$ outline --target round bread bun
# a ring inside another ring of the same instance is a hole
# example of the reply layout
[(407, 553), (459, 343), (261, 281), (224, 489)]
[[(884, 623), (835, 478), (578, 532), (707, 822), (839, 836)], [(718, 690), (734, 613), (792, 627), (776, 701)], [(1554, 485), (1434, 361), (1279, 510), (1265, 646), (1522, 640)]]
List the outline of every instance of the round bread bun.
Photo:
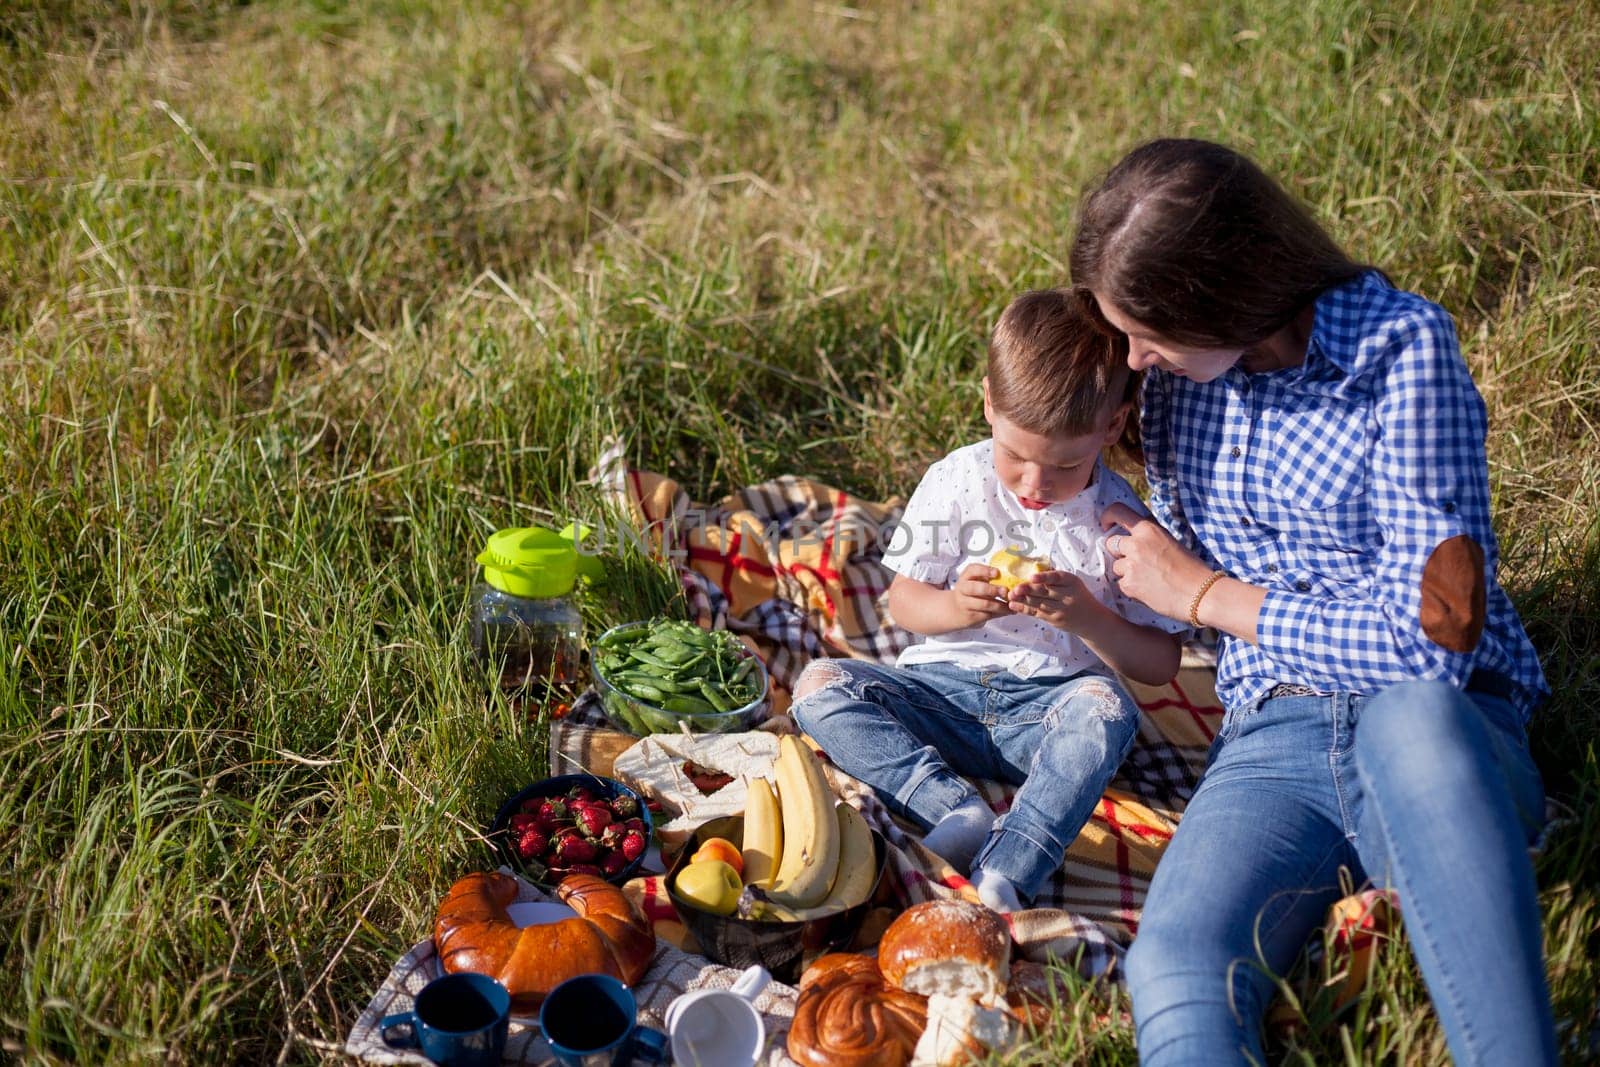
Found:
[(888, 986), (872, 958), (848, 953), (833, 953), (819, 958), (803, 974), (792, 1023), (785, 1042), (789, 1056), (803, 1067), (906, 1067), (926, 1025), (926, 998)]
[(498, 872), (469, 874), (454, 884), (439, 907), (434, 928), (435, 948), (446, 973), (469, 971), (496, 977), (511, 993), (514, 1010), (525, 1011), (537, 1007), (554, 987), (569, 978), (588, 973), (604, 973), (631, 987), (643, 977), (655, 953), (654, 929), (633, 908), (620, 889), (598, 877), (584, 874), (569, 875), (555, 888), (558, 898), (578, 913), (574, 917), (547, 924), (519, 928), (506, 911), (519, 894), (516, 879)]
[(934, 900), (911, 906), (889, 926), (879, 945), (879, 966), (886, 980), (895, 987), (922, 995), (968, 996), (986, 1001), (1003, 998), (1009, 982), (1011, 938), (1003, 920), (987, 907), (958, 900)]

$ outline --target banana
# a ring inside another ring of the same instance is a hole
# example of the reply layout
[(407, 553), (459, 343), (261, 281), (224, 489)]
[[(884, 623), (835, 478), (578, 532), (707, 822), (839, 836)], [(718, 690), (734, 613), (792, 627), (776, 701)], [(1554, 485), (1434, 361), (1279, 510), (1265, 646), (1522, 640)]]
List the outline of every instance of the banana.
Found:
[(821, 907), (833, 910), (846, 910), (864, 902), (872, 891), (876, 872), (874, 839), (870, 828), (859, 811), (847, 803), (839, 802), (835, 809), (840, 832), (841, 843), (838, 870), (831, 890)]
[(764, 889), (770, 887), (782, 854), (783, 830), (778, 799), (771, 782), (765, 776), (751, 780), (748, 784), (748, 796), (744, 820), (742, 853), (745, 884), (758, 886)]
[(773, 921), (794, 922), (807, 921), (847, 910), (865, 902), (873, 889), (876, 871), (874, 842), (871, 830), (864, 818), (855, 808), (844, 802), (838, 802), (834, 810), (841, 837), (838, 871), (827, 897), (820, 903), (810, 907), (789, 907), (765, 894), (758, 896), (753, 913), (756, 917)]
[(840, 852), (839, 822), (833, 811), (834, 799), (815, 754), (795, 736), (781, 736), (776, 767), (783, 824), (782, 858), (770, 888), (770, 896), (778, 903), (790, 908), (808, 908), (819, 904), (827, 897), (837, 872)]

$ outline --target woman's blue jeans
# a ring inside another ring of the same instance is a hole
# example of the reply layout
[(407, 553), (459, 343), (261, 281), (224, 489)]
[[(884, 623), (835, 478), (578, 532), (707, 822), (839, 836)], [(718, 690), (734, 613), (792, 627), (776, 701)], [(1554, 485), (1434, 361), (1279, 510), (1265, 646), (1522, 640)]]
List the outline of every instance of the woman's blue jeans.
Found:
[(1020, 786), (1008, 811), (999, 820), (972, 865), (1004, 876), (1024, 899), (1031, 898), (1056, 870), (1134, 741), (1139, 708), (1118, 682), (1099, 674), (1024, 679), (1005, 671), (975, 670), (943, 664), (919, 664), (898, 668), (856, 660), (815, 660), (806, 676), (822, 686), (795, 701), (790, 713), (839, 768), (872, 786), (892, 809), (928, 828), (977, 793), (962, 776), (999, 780)]
[(1553, 1064), (1557, 1058), (1541, 947), (1541, 923), (1528, 847), (1542, 825), (1543, 792), (1516, 709), (1503, 699), (1420, 680), (1397, 685), (1367, 699), (1347, 694), (1277, 698), (1227, 715), (1212, 750), (1210, 765), (1154, 875), (1139, 930), (1125, 961), (1141, 1062), (1147, 1065), (1264, 1063), (1259, 1025), (1274, 988), (1340, 894), (1339, 869), (1397, 891), (1405, 926), (1456, 1064)]

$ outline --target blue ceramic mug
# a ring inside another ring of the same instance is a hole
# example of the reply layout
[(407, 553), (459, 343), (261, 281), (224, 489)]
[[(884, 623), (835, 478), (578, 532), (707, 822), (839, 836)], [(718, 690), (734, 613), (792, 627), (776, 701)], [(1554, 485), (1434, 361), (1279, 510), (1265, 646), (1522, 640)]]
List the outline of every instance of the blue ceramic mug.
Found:
[(539, 1013), (539, 1027), (554, 1057), (565, 1067), (613, 1067), (634, 1062), (665, 1063), (668, 1058), (666, 1034), (637, 1024), (637, 1000), (624, 984), (605, 974), (585, 974), (560, 983), (545, 999)]
[[(506, 987), (490, 976), (465, 972), (446, 975), (429, 983), (417, 994), (412, 1011), (388, 1015), (378, 1026), (384, 1042), (392, 1047), (419, 1049), (425, 1057), (444, 1067), (499, 1067), (507, 1036), (511, 999)], [(409, 1031), (397, 1039), (390, 1032), (404, 1028)]]

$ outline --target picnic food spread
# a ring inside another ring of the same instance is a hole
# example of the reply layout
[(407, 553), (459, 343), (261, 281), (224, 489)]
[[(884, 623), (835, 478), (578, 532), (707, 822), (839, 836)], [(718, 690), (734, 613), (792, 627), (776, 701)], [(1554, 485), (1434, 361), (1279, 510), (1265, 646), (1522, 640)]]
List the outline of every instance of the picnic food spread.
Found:
[(604, 973), (628, 985), (639, 982), (648, 968), (655, 951), (655, 933), (618, 888), (591, 874), (569, 874), (556, 888), (557, 897), (577, 912), (577, 916), (554, 923), (519, 928), (506, 910), (518, 894), (517, 880), (505, 874), (490, 872), (469, 874), (454, 884), (440, 905), (434, 925), (434, 940), (441, 964), (447, 973), (470, 971), (495, 977), (510, 991), (515, 1009), (534, 1008), (559, 983), (581, 974)]

